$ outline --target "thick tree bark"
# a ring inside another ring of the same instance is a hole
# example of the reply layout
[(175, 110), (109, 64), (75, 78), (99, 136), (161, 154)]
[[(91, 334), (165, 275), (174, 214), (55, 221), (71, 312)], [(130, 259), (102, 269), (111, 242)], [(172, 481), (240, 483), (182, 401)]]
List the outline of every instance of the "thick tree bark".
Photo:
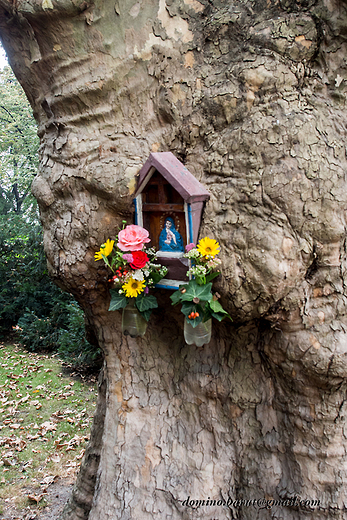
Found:
[[(41, 167), (32, 189), (40, 204), (49, 269), (59, 285), (76, 295), (105, 358), (99, 398), (91, 440), (74, 492), (61, 519), (116, 520), (175, 519), (346, 518), (346, 435), (345, 406), (347, 352), (346, 287), (346, 106), (346, 4), (340, 0), (294, 1), (124, 0), (70, 3), (64, 0), (0, 1), (0, 34), (13, 68), (27, 94), (39, 124), (41, 141)], [(212, 342), (203, 348), (185, 345), (182, 334), (183, 316), (171, 307), (168, 292), (159, 293), (160, 308), (154, 313), (144, 340), (121, 336), (119, 312), (108, 313), (107, 272), (94, 262), (93, 254), (107, 238), (114, 237), (121, 219), (132, 219), (132, 201), (137, 173), (151, 151), (171, 150), (213, 194), (204, 212), (201, 234), (217, 238), (222, 245), (223, 271), (216, 285), (234, 322), (214, 323)], [(288, 506), (216, 506), (186, 507), (184, 499), (287, 499), (297, 496), (320, 500), (320, 507)]]

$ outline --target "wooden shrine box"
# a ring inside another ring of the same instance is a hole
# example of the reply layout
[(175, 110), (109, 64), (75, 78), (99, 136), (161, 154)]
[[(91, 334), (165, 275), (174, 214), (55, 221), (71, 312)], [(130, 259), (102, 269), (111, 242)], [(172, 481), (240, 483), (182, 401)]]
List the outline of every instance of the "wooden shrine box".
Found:
[(168, 267), (169, 271), (165, 278), (161, 280), (157, 287), (175, 289), (187, 280), (186, 273), (189, 268), (188, 260), (183, 257), (186, 245), (192, 242), (197, 242), (201, 216), (204, 202), (211, 196), (203, 186), (171, 152), (150, 153), (151, 154), (139, 173), (138, 185), (135, 200), (136, 223), (149, 231), (151, 240), (150, 246), (154, 246), (157, 250), (160, 263)]

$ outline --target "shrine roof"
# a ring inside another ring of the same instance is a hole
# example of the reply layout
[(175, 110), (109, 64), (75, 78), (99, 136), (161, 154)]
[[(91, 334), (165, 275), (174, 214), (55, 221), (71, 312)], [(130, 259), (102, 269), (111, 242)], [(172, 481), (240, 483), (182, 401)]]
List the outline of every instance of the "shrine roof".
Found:
[(203, 201), (209, 198), (210, 194), (205, 188), (171, 152), (158, 152), (156, 153), (151, 153), (146, 162), (140, 170), (137, 190), (136, 195), (140, 194), (144, 189), (147, 183), (156, 169), (176, 190), (183, 198), (186, 202)]

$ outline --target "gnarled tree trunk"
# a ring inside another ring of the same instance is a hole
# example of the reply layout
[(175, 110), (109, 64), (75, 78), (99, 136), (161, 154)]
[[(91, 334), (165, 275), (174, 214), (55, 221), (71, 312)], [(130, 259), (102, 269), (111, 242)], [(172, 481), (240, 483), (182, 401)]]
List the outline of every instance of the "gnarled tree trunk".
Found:
[[(347, 352), (346, 289), (346, 113), (345, 100), (347, 12), (343, 0), (236, 0), (103, 0), (70, 2), (66, 0), (0, 0), (0, 34), (16, 75), (26, 91), (38, 121), (41, 140), (41, 167), (32, 189), (40, 204), (49, 269), (56, 282), (75, 295), (85, 311), (89, 330), (103, 350), (105, 361), (91, 440), (73, 494), (62, 516), (63, 520), (169, 519), (344, 518), (346, 514), (346, 457), (345, 404)], [(201, 233), (218, 239), (222, 247), (223, 270), (216, 285), (234, 322), (214, 323), (212, 342), (203, 348), (184, 345), (182, 313), (170, 306), (169, 291), (159, 292), (160, 308), (153, 314), (145, 339), (131, 339), (120, 334), (120, 312), (108, 312), (107, 272), (94, 262), (93, 254), (106, 239), (114, 236), (122, 219), (132, 220), (132, 201), (137, 173), (151, 151), (172, 151), (213, 194), (204, 211)], [(191, 500), (291, 499), (296, 496), (321, 502), (311, 508), (289, 502), (261, 509), (261, 502), (248, 505), (192, 504)]]

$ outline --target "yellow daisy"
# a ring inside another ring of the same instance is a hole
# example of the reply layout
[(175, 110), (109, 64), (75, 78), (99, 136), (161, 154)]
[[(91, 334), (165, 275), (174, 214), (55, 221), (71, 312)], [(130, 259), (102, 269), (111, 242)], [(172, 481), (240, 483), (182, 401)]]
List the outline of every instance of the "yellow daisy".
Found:
[(128, 297), (134, 297), (136, 298), (139, 294), (143, 292), (145, 287), (145, 283), (144, 282), (139, 280), (135, 280), (134, 278), (130, 278), (122, 287), (125, 292), (127, 298)]
[(108, 239), (106, 242), (107, 243), (102, 244), (100, 248), (100, 251), (96, 252), (94, 256), (95, 257), (95, 261), (102, 259), (103, 255), (107, 257), (112, 252), (115, 241), (113, 240)]
[(197, 248), (201, 255), (206, 257), (208, 256), (214, 258), (220, 251), (220, 247), (219, 243), (215, 240), (208, 237), (205, 237), (198, 242)]

